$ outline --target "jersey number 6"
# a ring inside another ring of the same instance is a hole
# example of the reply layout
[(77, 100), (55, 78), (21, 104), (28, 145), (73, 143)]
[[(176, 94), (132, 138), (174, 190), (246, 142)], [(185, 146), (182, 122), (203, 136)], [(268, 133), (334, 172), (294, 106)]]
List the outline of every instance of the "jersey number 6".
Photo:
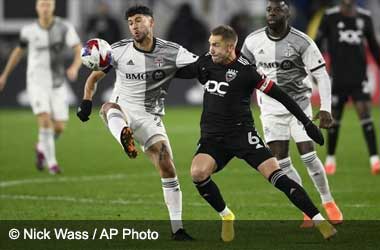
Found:
[(252, 132), (249, 132), (248, 135), (248, 140), (249, 144), (254, 145), (256, 145), (256, 149), (259, 149), (264, 147), (260, 144), (260, 140), (259, 137), (255, 135), (256, 136), (252, 136)]

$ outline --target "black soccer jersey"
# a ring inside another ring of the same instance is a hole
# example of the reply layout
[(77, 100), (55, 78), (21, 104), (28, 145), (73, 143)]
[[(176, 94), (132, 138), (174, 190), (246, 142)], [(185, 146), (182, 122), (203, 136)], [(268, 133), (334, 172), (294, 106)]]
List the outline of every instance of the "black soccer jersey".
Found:
[(380, 59), (379, 48), (376, 40), (372, 21), (369, 12), (358, 7), (356, 16), (346, 16), (342, 15), (339, 5), (326, 11), (321, 23), (316, 41), (319, 46), (321, 46), (324, 39), (326, 39), (331, 60), (333, 84), (341, 84), (348, 87), (361, 85), (366, 78), (366, 64), (365, 41), (366, 40), (373, 55), (377, 63), (380, 64)]
[(259, 89), (264, 92), (268, 92), (273, 85), (272, 81), (259, 75), (253, 66), (248, 60), (241, 55), (237, 57), (235, 61), (227, 65), (215, 64), (208, 53), (197, 61), (192, 69), (193, 73), (197, 76), (199, 80), (204, 87), (204, 93), (203, 110), (201, 118), (201, 133), (202, 137), (212, 135), (223, 135), (243, 126), (253, 126), (253, 120), (250, 108), (251, 100), (251, 94), (255, 88)]

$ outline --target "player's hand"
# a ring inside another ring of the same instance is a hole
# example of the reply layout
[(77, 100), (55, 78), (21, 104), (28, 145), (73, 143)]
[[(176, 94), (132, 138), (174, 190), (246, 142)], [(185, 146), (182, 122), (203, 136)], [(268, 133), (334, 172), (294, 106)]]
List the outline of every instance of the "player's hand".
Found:
[(70, 66), (67, 70), (66, 72), (67, 76), (70, 81), (75, 81), (77, 79), (78, 75), (78, 69), (74, 66)]
[(327, 129), (331, 127), (333, 123), (333, 119), (331, 114), (329, 112), (321, 110), (314, 116), (313, 121), (320, 119), (319, 128), (322, 128)]
[(322, 133), (320, 129), (311, 121), (308, 124), (304, 125), (306, 131), (308, 136), (314, 141), (320, 145), (324, 145), (324, 138)]
[(6, 75), (0, 75), (0, 92), (4, 89), (7, 79), (5, 76)]
[(89, 120), (90, 119), (89, 117), (91, 113), (92, 105), (92, 101), (90, 100), (82, 100), (82, 101), (77, 111), (77, 115), (82, 122), (85, 122)]

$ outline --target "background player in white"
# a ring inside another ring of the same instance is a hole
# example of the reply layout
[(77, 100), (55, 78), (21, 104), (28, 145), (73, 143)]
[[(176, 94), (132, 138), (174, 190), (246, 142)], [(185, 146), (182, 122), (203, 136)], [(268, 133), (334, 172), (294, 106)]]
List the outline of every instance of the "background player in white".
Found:
[[(170, 216), (174, 240), (189, 240), (193, 239), (183, 230), (182, 219), (182, 195), (173, 160), (172, 152), (167, 134), (161, 118), (164, 114), (164, 100), (171, 80), (178, 69), (196, 61), (198, 57), (177, 44), (153, 37), (154, 20), (152, 11), (147, 6), (134, 6), (126, 11), (126, 17), (133, 39), (122, 40), (112, 45), (113, 53), (113, 61), (112, 66), (116, 71), (116, 80), (111, 100), (103, 105), (101, 109), (101, 114), (113, 136), (122, 146), (130, 158), (134, 158), (138, 155), (134, 143), (134, 138), (142, 146), (143, 150), (157, 169), (161, 177), (164, 197)], [(104, 71), (95, 71), (88, 77), (85, 87), (83, 100), (77, 114), (82, 121), (87, 121), (91, 112), (92, 99), (95, 89), (96, 83), (104, 77), (111, 67)]]
[[(81, 67), (80, 53), (81, 49), (80, 40), (73, 26), (69, 23), (54, 15), (55, 5), (55, 0), (36, 0), (36, 10), (38, 17), (37, 21), (22, 28), (20, 35), (20, 44), (12, 52), (5, 68), (0, 77), (0, 92), (4, 87), (9, 75), (20, 61), (26, 50), (28, 51), (27, 68), (27, 91), (33, 111), (37, 118), (39, 129), (38, 142), (36, 146), (37, 168), (41, 171), (44, 167), (45, 160), (51, 174), (56, 174), (60, 172), (55, 153), (55, 140), (63, 131), (67, 120), (69, 111), (65, 86), (66, 76), (72, 81), (76, 80), (79, 68)], [(67, 70), (65, 75), (63, 54), (65, 45), (71, 48), (75, 51), (75, 57), (73, 62)]]
[[(320, 119), (320, 128), (328, 128), (332, 122), (331, 113), (331, 103), (330, 82), (323, 57), (312, 39), (303, 33), (289, 26), (288, 20), (290, 16), (288, 1), (276, 0), (269, 0), (266, 9), (267, 26), (249, 35), (244, 42), (242, 53), (255, 63), (259, 72), (276, 82), (280, 88), (294, 99), (307, 115), (312, 116), (312, 109), (310, 99), (312, 87), (310, 74), (317, 81), (321, 98), (321, 106), (316, 118)], [(310, 176), (321, 197), (323, 205), (330, 220), (335, 224), (342, 223), (343, 217), (331, 194), (323, 165), (317, 155), (312, 141), (300, 123), (296, 119), (282, 104), (267, 96), (257, 92), (264, 132), (265, 139), (274, 154), (279, 161), (280, 167), (286, 172), (288, 176), (296, 181), (301, 185), (302, 181), (297, 171), (293, 166), (289, 154), (289, 141), (291, 137), (295, 140), (298, 150)], [(313, 227), (309, 217), (304, 214), (304, 222), (300, 227)]]

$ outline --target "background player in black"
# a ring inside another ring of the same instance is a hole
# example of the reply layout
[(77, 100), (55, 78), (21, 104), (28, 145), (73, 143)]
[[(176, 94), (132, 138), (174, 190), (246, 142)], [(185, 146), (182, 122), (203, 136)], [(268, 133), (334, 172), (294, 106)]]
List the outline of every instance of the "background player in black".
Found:
[(202, 57), (195, 63), (177, 72), (178, 77), (192, 77), (197, 76), (199, 80), (204, 86), (204, 96), (203, 111), (201, 119), (201, 137), (197, 151), (193, 159), (191, 169), (191, 176), (200, 194), (221, 216), (223, 220), (221, 238), (225, 241), (231, 241), (234, 237), (233, 223), (235, 216), (227, 206), (217, 186), (211, 179), (212, 174), (222, 169), (235, 156), (246, 161), (251, 166), (256, 169), (276, 187), (285, 193), (292, 203), (309, 216), (313, 221), (325, 238), (329, 238), (335, 234), (335, 229), (323, 218), (302, 187), (285, 175), (280, 169), (277, 161), (257, 133), (254, 124), (250, 108), (251, 94), (255, 88), (260, 90), (279, 101), (301, 121), (310, 137), (318, 143), (323, 145), (323, 137), (319, 129), (307, 117), (296, 103), (270, 80), (260, 76), (248, 61), (241, 55), (236, 55), (235, 51), (237, 42), (237, 36), (234, 30), (228, 26), (220, 26), (212, 30), (209, 40), (210, 47), (209, 53)]
[(336, 170), (335, 155), (337, 140), (344, 106), (350, 96), (351, 97), (360, 119), (370, 155), (371, 169), (372, 174), (380, 174), (380, 163), (377, 150), (375, 128), (370, 114), (371, 106), (370, 90), (368, 87), (366, 54), (365, 45), (365, 39), (369, 48), (377, 64), (380, 65), (380, 56), (379, 47), (375, 37), (373, 25), (369, 11), (357, 7), (354, 0), (341, 0), (340, 5), (326, 11), (324, 16), (320, 25), (316, 43), (321, 47), (323, 40), (327, 40), (328, 49), (331, 59), (332, 91), (332, 114), (335, 120), (333, 126), (329, 129), (328, 136), (328, 155), (325, 164), (326, 174), (334, 174)]

